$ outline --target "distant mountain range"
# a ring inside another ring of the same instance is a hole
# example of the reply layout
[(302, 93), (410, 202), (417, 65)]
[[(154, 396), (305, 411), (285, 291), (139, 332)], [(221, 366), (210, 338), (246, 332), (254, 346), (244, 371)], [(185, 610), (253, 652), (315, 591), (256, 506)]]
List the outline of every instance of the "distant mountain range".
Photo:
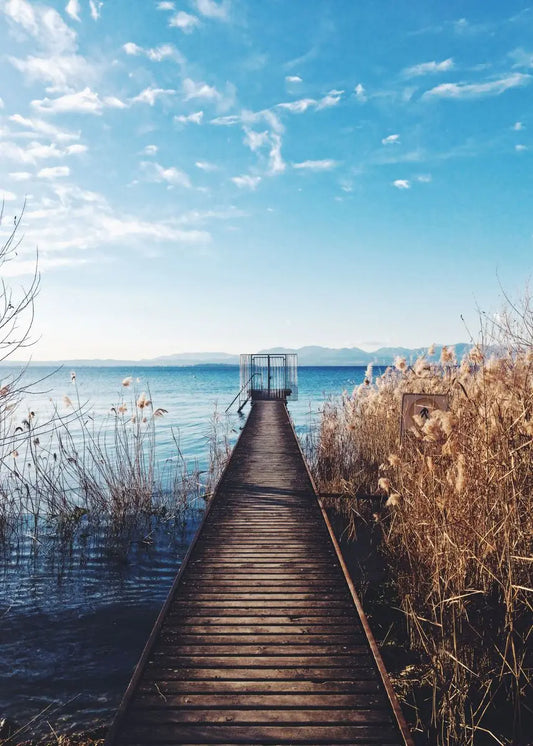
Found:
[[(384, 347), (372, 352), (367, 352), (357, 347), (345, 348), (332, 348), (317, 346), (307, 346), (296, 349), (280, 347), (257, 351), (262, 354), (297, 353), (299, 366), (365, 366), (371, 363), (378, 365), (390, 365), (398, 355), (404, 357), (409, 361), (414, 361), (421, 353), (427, 353), (427, 348)], [(133, 360), (124, 360), (104, 359), (49, 361), (33, 361), (32, 365), (44, 365), (48, 366), (65, 365), (69, 367), (84, 366), (114, 367), (141, 366), (168, 366), (217, 365), (239, 365), (239, 355), (220, 352), (203, 352), (201, 353), (178, 353), (149, 359)], [(471, 344), (459, 343), (454, 346), (458, 360), (471, 348)], [(433, 360), (437, 360), (440, 356), (442, 345), (436, 345)], [(6, 360), (3, 365), (15, 365), (13, 361)]]

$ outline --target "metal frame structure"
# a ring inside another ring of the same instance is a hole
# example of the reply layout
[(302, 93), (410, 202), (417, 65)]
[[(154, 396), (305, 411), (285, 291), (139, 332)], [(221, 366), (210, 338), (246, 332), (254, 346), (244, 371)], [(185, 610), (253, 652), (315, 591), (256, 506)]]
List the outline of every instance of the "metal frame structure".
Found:
[(294, 401), (298, 399), (297, 353), (259, 353), (257, 354), (241, 354), (240, 359), (240, 377), (241, 389), (239, 395), (239, 411), (250, 400), (281, 400), (285, 401), (289, 398)]

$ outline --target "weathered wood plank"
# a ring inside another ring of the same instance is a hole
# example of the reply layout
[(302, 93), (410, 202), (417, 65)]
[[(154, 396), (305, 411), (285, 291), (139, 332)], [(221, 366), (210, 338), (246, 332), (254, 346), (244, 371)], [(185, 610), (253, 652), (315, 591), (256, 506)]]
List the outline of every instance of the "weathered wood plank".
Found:
[(400, 731), (358, 611), (323, 516), (283, 404), (279, 402), (258, 402), (254, 406), (210, 505), (209, 510), (153, 632), (106, 743), (133, 746), (191, 744), (274, 744), (400, 746), (409, 742)]

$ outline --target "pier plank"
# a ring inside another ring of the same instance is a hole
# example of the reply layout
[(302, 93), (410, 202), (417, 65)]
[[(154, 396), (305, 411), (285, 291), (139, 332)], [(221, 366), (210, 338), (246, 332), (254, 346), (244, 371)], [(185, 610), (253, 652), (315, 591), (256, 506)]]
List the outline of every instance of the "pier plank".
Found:
[(389, 746), (412, 743), (369, 633), (309, 476), (283, 401), (256, 401), (218, 486), (198, 535), (182, 565), (129, 686), (106, 740), (106, 746), (116, 745), (235, 744), (328, 744), (377, 744)]

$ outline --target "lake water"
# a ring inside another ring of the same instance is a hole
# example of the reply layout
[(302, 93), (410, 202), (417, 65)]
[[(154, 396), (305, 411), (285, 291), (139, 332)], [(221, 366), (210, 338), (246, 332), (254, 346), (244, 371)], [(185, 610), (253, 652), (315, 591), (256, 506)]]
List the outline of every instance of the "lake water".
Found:
[[(61, 732), (79, 730), (109, 721), (118, 704), (150, 630), (202, 516), (202, 501), (176, 520), (146, 519), (144, 524), (137, 523), (111, 539), (105, 525), (95, 532), (78, 531), (66, 552), (58, 549), (60, 542), (53, 528), (43, 531), (36, 542), (30, 530), (22, 531), (0, 558), (0, 717), (8, 716), (22, 726), (37, 718), (21, 737), (33, 732), (51, 735), (50, 724)], [(135, 408), (132, 399), (143, 391), (149, 392), (153, 405), (168, 411), (156, 424), (157, 459), (161, 462), (176, 458), (176, 431), (184, 458), (204, 471), (209, 461), (209, 440), (215, 406), (220, 414), (220, 426), (234, 443), (244, 420), (234, 412), (222, 414), (240, 388), (238, 367), (192, 367), (174, 368), (77, 368), (75, 385), (71, 380), (71, 371), (34, 368), (25, 375), (28, 380), (48, 376), (33, 388), (17, 417), (34, 410), (36, 421), (44, 422), (54, 403), (64, 412), (63, 396), (80, 401), (96, 422), (105, 423), (112, 406), (118, 406), (124, 396), (131, 410)], [(299, 400), (288, 404), (298, 435), (303, 439), (318, 420), (320, 409), (326, 398), (350, 391), (363, 381), (365, 369), (344, 367), (312, 368), (299, 368)], [(11, 373), (8, 368), (0, 368), (0, 380), (4, 383)], [(125, 388), (120, 384), (128, 375), (133, 377), (132, 387)]]

